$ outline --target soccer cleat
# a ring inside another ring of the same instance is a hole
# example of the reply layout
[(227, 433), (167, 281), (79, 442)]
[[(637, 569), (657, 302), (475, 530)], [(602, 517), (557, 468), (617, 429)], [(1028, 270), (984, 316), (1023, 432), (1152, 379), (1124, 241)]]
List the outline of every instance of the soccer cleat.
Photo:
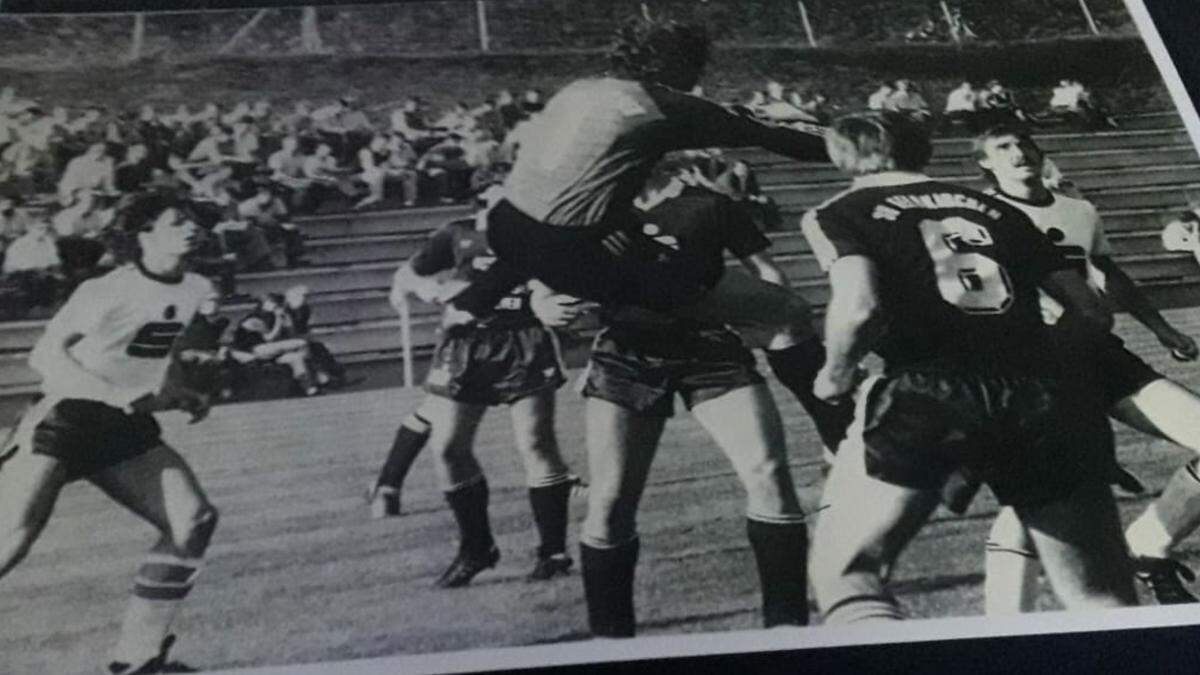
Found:
[(368, 489), (366, 497), (370, 507), (370, 515), (372, 519), (381, 519), (389, 517), (396, 517), (402, 515), (400, 504), (400, 490), (391, 486), (381, 485), (372, 482)]
[(529, 581), (540, 581), (549, 580), (557, 576), (567, 576), (574, 563), (572, 559), (564, 553), (557, 553), (538, 558), (534, 568), (525, 578)]
[(473, 557), (460, 552), (451, 564), (435, 583), (437, 588), (456, 588), (468, 585), (475, 576), (487, 569), (494, 568), (500, 559), (500, 553), (497, 547), (493, 546), (486, 553), (479, 557)]
[(165, 673), (193, 673), (199, 671), (179, 662), (168, 661), (168, 654), (176, 639), (176, 635), (168, 635), (163, 640), (160, 647), (159, 653), (138, 666), (123, 662), (110, 662), (107, 667), (107, 672), (111, 675), (147, 675)]
[(1198, 603), (1200, 600), (1184, 586), (1184, 582), (1195, 582), (1196, 576), (1189, 568), (1173, 559), (1138, 556), (1133, 559), (1136, 577), (1150, 589), (1159, 605), (1165, 605)]

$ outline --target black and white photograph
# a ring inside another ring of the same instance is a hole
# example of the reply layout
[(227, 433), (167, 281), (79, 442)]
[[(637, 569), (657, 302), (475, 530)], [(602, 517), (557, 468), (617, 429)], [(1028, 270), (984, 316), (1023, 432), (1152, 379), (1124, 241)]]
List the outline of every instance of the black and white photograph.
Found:
[(447, 672), (879, 642), (1179, 624), (1200, 594), (1200, 120), (1141, 0), (432, 0), (322, 4), (48, 3), (0, 1), (0, 618), (0, 673)]

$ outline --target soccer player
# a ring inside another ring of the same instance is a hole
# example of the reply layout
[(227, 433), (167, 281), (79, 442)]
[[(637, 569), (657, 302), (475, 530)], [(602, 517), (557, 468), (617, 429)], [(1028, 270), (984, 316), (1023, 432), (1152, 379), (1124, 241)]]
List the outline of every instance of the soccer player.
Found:
[(828, 159), (820, 133), (764, 124), (687, 93), (697, 83), (708, 58), (709, 40), (703, 31), (690, 26), (641, 20), (623, 27), (612, 55), (612, 76), (577, 80), (563, 88), (531, 123), (506, 184), (506, 199), (491, 210), (488, 239), (499, 260), (478, 280), (451, 301), (455, 307), (483, 318), (511, 288), (534, 277), (559, 292), (603, 304), (634, 305), (719, 323), (777, 326), (793, 321), (809, 323), (807, 304), (784, 288), (742, 276), (723, 282), (720, 271), (694, 264), (684, 256), (663, 259), (615, 255), (601, 243), (612, 233), (625, 230), (631, 238), (646, 241), (632, 215), (632, 201), (659, 159), (669, 150), (718, 146), (760, 146), (794, 158), (824, 162)]
[[(488, 407), (509, 406), (516, 445), (525, 467), (530, 501), (540, 541), (530, 580), (544, 580), (567, 572), (574, 563), (566, 551), (569, 498), (578, 481), (563, 461), (554, 430), (555, 392), (564, 382), (556, 340), (530, 311), (527, 288), (521, 287), (501, 300), (495, 312), (487, 319), (447, 326), (440, 337), (426, 381), (427, 400), (420, 405), (442, 488), (459, 527), (460, 541), (459, 553), (435, 585), (445, 588), (465, 586), (480, 572), (495, 566), (501, 556), (492, 536), (488, 515), (489, 485), (473, 452), (474, 436)], [(420, 251), (408, 263), (415, 276), (427, 278), (448, 271), (453, 279), (469, 281), (494, 261), (485, 239), (488, 206), (482, 205), (475, 217), (453, 221), (435, 232)], [(404, 464), (404, 471), (389, 470), (387, 464), (380, 481), (402, 479), (412, 458), (389, 458), (389, 465)], [(494, 205), (494, 198), (487, 196), (480, 199)]]
[(198, 228), (187, 208), (172, 197), (154, 193), (142, 196), (122, 210), (123, 229), (137, 241), (138, 260), (81, 285), (50, 322), (30, 355), (30, 363), (42, 376), (42, 399), (24, 415), (4, 452), (0, 481), (0, 576), (22, 561), (46, 524), (61, 489), (70, 482), (84, 478), (162, 533), (138, 570), (119, 639), (107, 672), (123, 674), (163, 672), (174, 637), (168, 631), (181, 602), (191, 589), (217, 522), (217, 514), (187, 462), (162, 440), (152, 411), (177, 409), (188, 411), (196, 422), (208, 413), (208, 398), (165, 380), (176, 339), (214, 288), (205, 278), (181, 271), (181, 260), (194, 243)]
[[(761, 586), (765, 626), (808, 624), (806, 575), (807, 531), (790, 473), (782, 422), (769, 389), (755, 368), (753, 355), (738, 335), (724, 326), (687, 321), (634, 307), (603, 309), (604, 331), (597, 337), (584, 379), (583, 393), (587, 400), (587, 434), (590, 476), (588, 513), (580, 539), (582, 570), (591, 632), (599, 637), (632, 637), (635, 632), (633, 581), (640, 544), (635, 520), (654, 455), (677, 394), (730, 460), (747, 494), (747, 532), (756, 560)], [(714, 268), (723, 267), (726, 250), (742, 260), (747, 267), (772, 282), (784, 281), (764, 253), (770, 243), (728, 197), (700, 188), (682, 186), (668, 165), (649, 181), (645, 196), (638, 200), (643, 233)], [(549, 326), (570, 323), (579, 313), (574, 298), (543, 297), (544, 286), (534, 285), (535, 311)]]
[[(1196, 342), (1170, 325), (1120, 267), (1115, 264), (1096, 207), (1084, 200), (1052, 192), (1042, 182), (1044, 155), (1032, 137), (1023, 128), (1009, 125), (990, 128), (975, 140), (977, 162), (994, 186), (990, 193), (1021, 210), (1076, 263), (1095, 292), (1106, 297), (1149, 329), (1165, 347), (1182, 360), (1194, 360), (1198, 354)], [(1173, 442), (1200, 454), (1200, 396), (1159, 373), (1127, 349), (1119, 338), (1112, 334), (1092, 356), (1110, 416), (1146, 434)], [(1200, 525), (1200, 477), (1197, 473), (1198, 458), (1177, 470), (1162, 494), (1126, 531), (1126, 539), (1135, 558), (1138, 577), (1150, 587), (1160, 603), (1197, 602), (1180, 581), (1180, 575), (1192, 580), (1192, 573), (1168, 556), (1172, 547)], [(1006, 613), (1032, 610), (1036, 598), (1037, 554), (1010, 512), (1002, 512), (996, 522), (988, 545), (986, 599), (989, 612)], [(1047, 324), (1056, 324), (1064, 309), (1053, 299), (1042, 293), (1042, 317)]]
[(950, 503), (960, 481), (988, 483), (1001, 504), (1011, 506), (1033, 537), (1055, 590), (1068, 609), (1137, 604), (1132, 578), (1109, 481), (1113, 435), (1092, 387), (1046, 337), (1038, 307), (1039, 286), (1069, 307), (1060, 323), (1071, 330), (1081, 352), (1102, 339), (1113, 319), (1065, 258), (1017, 209), (986, 194), (931, 180), (921, 172), (933, 152), (927, 133), (910, 121), (888, 113), (846, 116), (835, 123), (827, 139), (834, 164), (855, 177), (850, 189), (805, 216), (804, 231), (830, 277), (832, 293), (825, 326), (827, 357), (813, 390), (825, 400), (845, 400), (856, 388), (858, 361), (871, 350), (884, 359), (886, 372), (858, 387), (855, 421), (836, 457), (824, 491), (825, 508), (814, 535), (810, 573), (826, 624), (904, 617), (884, 583), (897, 558), (942, 498)]

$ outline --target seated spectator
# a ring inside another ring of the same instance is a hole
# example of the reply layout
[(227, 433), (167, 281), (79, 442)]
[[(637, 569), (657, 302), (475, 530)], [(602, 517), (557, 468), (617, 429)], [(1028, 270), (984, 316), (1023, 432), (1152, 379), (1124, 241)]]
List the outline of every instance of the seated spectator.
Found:
[(225, 334), (232, 321), (219, 313), (218, 298), (214, 296), (201, 301), (196, 316), (176, 342), (177, 358), (170, 367), (178, 369), (167, 377), (180, 376), (189, 388), (225, 401), (233, 398), (239, 363), (253, 361), (253, 355), (247, 352), (237, 352), (226, 345)]
[(772, 80), (768, 85), (764, 103), (758, 106), (757, 113), (778, 124), (806, 123), (812, 123), (817, 120), (786, 98), (781, 84)]
[(1013, 93), (997, 80), (991, 80), (987, 84), (983, 94), (977, 97), (978, 121), (982, 128), (986, 128), (999, 124), (1015, 121), (1025, 123), (1029, 121), (1028, 116), (1016, 103)]
[(347, 384), (345, 369), (323, 342), (312, 339), (310, 334), (311, 308), (307, 302), (308, 288), (302, 285), (297, 285), (286, 290), (284, 296), (284, 307), (291, 321), (295, 335), (306, 340), (310, 356), (309, 365), (318, 385), (322, 387), (339, 388)]
[(271, 245), (264, 230), (241, 215), (238, 203), (227, 188), (218, 188), (214, 201), (198, 209), (202, 214), (209, 231), (216, 238), (222, 252), (227, 259), (232, 258), (235, 272), (260, 272), (274, 269)]
[(378, 132), (372, 139), (368, 146), (359, 151), (359, 165), (362, 171), (359, 177), (368, 186), (368, 195), (354, 207), (359, 208), (382, 202), (385, 196), (386, 185), (390, 180), (400, 184), (404, 206), (414, 206), (417, 200), (418, 174), (415, 168), (416, 158), (415, 153), (399, 135), (390, 137)]
[(147, 146), (141, 142), (135, 142), (127, 146), (125, 160), (114, 169), (114, 186), (117, 192), (124, 194), (128, 194), (142, 191), (154, 181), (156, 170), (149, 157)]
[(876, 91), (869, 96), (867, 104), (868, 109), (877, 111), (886, 109), (889, 101), (894, 91), (892, 83), (888, 82), (883, 82)]
[(275, 192), (270, 184), (258, 185), (253, 195), (239, 203), (237, 209), (238, 219), (263, 232), (270, 245), (281, 247), (285, 264), (290, 270), (303, 264), (304, 247), (303, 236), (289, 216), (289, 211), (286, 205)]
[(743, 106), (755, 115), (759, 115), (767, 104), (767, 97), (765, 92), (761, 90), (754, 90)]
[(509, 89), (503, 89), (497, 95), (495, 106), (503, 122), (505, 132), (511, 131), (517, 124), (526, 118), (526, 114)]
[(272, 131), (272, 106), (269, 100), (265, 99), (260, 99), (253, 104), (250, 110), (249, 115), (256, 130), (260, 135), (268, 133)]
[(234, 139), (231, 127), (221, 124), (209, 126), (208, 134), (198, 142), (187, 157), (187, 161), (204, 173), (216, 170), (220, 166), (235, 162), (242, 162), (246, 159), (239, 155), (237, 145)]
[(462, 146), (467, 164), (476, 170), (486, 169), (496, 162), (501, 160), (500, 153), (500, 145), (490, 131), (480, 128), (474, 130), (463, 139)]
[(1090, 91), (1078, 81), (1063, 78), (1053, 91), (1048, 110), (1049, 116), (1077, 122), (1086, 129), (1105, 128), (1118, 128), (1116, 121), (1097, 105)]
[(188, 162), (177, 154), (173, 153), (168, 156), (168, 167), (171, 177), (186, 188), (190, 193), (191, 198), (196, 201), (210, 202), (215, 200), (219, 188), (225, 184), (232, 176), (232, 168), (222, 165), (214, 165), (207, 161)]
[(309, 103), (302, 100), (295, 103), (292, 112), (283, 117), (276, 132), (299, 139), (308, 137), (315, 132), (311, 109)]
[(819, 91), (814, 91), (807, 98), (798, 92), (794, 92), (795, 99), (794, 104), (808, 115), (819, 124), (827, 124), (833, 119), (833, 114), (829, 106), (827, 97)]
[(232, 347), (235, 351), (249, 354), (252, 361), (277, 364), (287, 367), (299, 389), (307, 396), (320, 394), (320, 388), (308, 365), (310, 354), (307, 341), (303, 338), (297, 337), (292, 320), (284, 305), (284, 298), (278, 294), (270, 294), (259, 299), (251, 313), (239, 322), (234, 332)]
[(458, 134), (465, 137), (470, 132), (474, 130), (477, 124), (475, 114), (469, 108), (465, 102), (459, 101), (454, 106), (435, 122), (434, 126), (445, 131)]
[(10, 196), (0, 195), (0, 252), (9, 243), (24, 234), (30, 221), (28, 212), (24, 207), (23, 198), (17, 195)]
[(331, 146), (321, 142), (311, 156), (304, 158), (302, 165), (303, 175), (310, 183), (305, 196), (304, 210), (308, 212), (316, 210), (320, 205), (338, 194), (353, 198), (359, 193), (349, 175), (350, 171), (342, 168), (333, 154)]
[(1199, 264), (1200, 262), (1200, 202), (1192, 201), (1188, 209), (1178, 218), (1166, 225), (1162, 233), (1161, 237), (1164, 248), (1169, 251), (1185, 252), (1193, 254)]
[(10, 244), (4, 254), (2, 271), (6, 278), (6, 282), (12, 285), (19, 294), (21, 307), (6, 307), (6, 315), (16, 310), (17, 317), (33, 307), (49, 307), (55, 304), (59, 297), (61, 283), (58, 272), (62, 264), (54, 235), (48, 223), (40, 218), (29, 222), (24, 233)]
[(963, 81), (958, 87), (949, 92), (944, 110), (944, 121), (946, 125), (957, 124), (963, 124), (973, 131), (978, 128), (976, 117), (977, 107), (977, 94), (969, 81)]
[(300, 153), (300, 142), (298, 137), (294, 135), (288, 135), (282, 139), (280, 149), (271, 155), (267, 161), (267, 166), (270, 171), (270, 180), (276, 185), (285, 191), (288, 196), (289, 205), (294, 209), (300, 209), (307, 201), (307, 192), (313, 182), (305, 176), (304, 164), (306, 157)]
[(401, 134), (414, 148), (421, 155), (431, 147), (439, 143), (444, 136), (444, 132), (434, 128), (429, 124), (425, 116), (422, 101), (418, 98), (412, 97), (405, 100), (402, 107), (393, 112), (391, 118), (391, 132)]
[(227, 161), (233, 170), (233, 179), (238, 180), (246, 180), (254, 174), (260, 161), (259, 155), (261, 143), (251, 117), (247, 115), (235, 121), (231, 129), (231, 139), (233, 151), (233, 156)]
[(895, 89), (885, 103), (886, 109), (905, 114), (918, 121), (923, 122), (931, 118), (931, 114), (927, 102), (915, 87), (914, 83), (908, 79), (898, 79), (895, 84)]
[(429, 149), (418, 161), (416, 169), (432, 183), (434, 193), (441, 202), (450, 203), (465, 200), (469, 191), (470, 179), (473, 168), (467, 161), (461, 137), (457, 134), (452, 133), (443, 141)]
[(82, 192), (74, 204), (59, 211), (52, 217), (52, 224), (57, 240), (57, 246), (63, 272), (72, 290), (77, 283), (95, 275), (110, 257), (106, 237), (106, 229), (114, 220), (115, 210), (111, 206), (103, 207), (91, 192)]
[(527, 89), (524, 94), (521, 105), (522, 109), (527, 117), (540, 112), (544, 109), (545, 105), (542, 99), (542, 95), (541, 91), (535, 88)]
[(906, 42), (915, 43), (925, 43), (938, 41), (940, 31), (938, 22), (931, 15), (926, 15), (922, 21), (914, 28), (906, 32), (904, 37)]
[(347, 95), (330, 105), (314, 111), (312, 116), (316, 131), (321, 141), (329, 145), (339, 164), (346, 165), (353, 163), (359, 149), (367, 144), (373, 132), (371, 124), (365, 113), (360, 108), (357, 97)]
[(745, 209), (760, 230), (767, 231), (778, 230), (782, 224), (782, 216), (779, 208), (772, 199), (763, 193), (751, 168), (746, 162), (740, 160), (733, 163), (729, 168), (715, 179), (714, 184), (717, 191), (727, 195), (736, 203)]
[(57, 192), (59, 203), (65, 207), (71, 206), (86, 192), (96, 195), (115, 195), (117, 191), (115, 184), (115, 168), (112, 158), (107, 155), (107, 145), (102, 142), (95, 142), (88, 146), (83, 154), (70, 160), (58, 183)]

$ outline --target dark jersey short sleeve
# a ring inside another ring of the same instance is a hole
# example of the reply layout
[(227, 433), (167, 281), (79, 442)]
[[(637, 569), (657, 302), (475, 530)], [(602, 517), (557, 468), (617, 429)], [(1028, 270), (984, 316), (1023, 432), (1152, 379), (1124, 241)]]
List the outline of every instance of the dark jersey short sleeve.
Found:
[(456, 261), (454, 251), (454, 243), (455, 239), (452, 225), (445, 225), (433, 233), (423, 246), (412, 258), (410, 264), (414, 273), (420, 276), (430, 276), (442, 271), (454, 268)]
[(723, 198), (718, 203), (718, 212), (726, 234), (724, 248), (738, 258), (745, 258), (768, 249), (771, 245), (771, 241), (755, 225), (748, 209), (740, 208), (731, 199)]
[(802, 231), (814, 253), (822, 269), (827, 271), (838, 258), (855, 255), (869, 255), (870, 251), (869, 246), (858, 222), (847, 214), (831, 208), (821, 208), (808, 211), (802, 221)]
[(669, 123), (670, 132), (666, 140), (668, 149), (681, 149), (715, 147), (739, 147), (758, 146), (798, 160), (824, 162), (830, 161), (824, 140), (824, 128), (815, 125), (805, 128), (795, 128), (763, 123), (751, 117), (737, 113), (711, 101), (663, 87), (650, 85), (645, 89)]
[(1029, 270), (1032, 278), (1039, 280), (1055, 271), (1074, 268), (1075, 264), (1066, 257), (1063, 248), (1052, 243), (1049, 238), (1036, 227), (1026, 214), (1015, 208), (1006, 205), (1005, 221), (1010, 224), (1008, 237), (1012, 244), (1013, 253), (1018, 261)]

